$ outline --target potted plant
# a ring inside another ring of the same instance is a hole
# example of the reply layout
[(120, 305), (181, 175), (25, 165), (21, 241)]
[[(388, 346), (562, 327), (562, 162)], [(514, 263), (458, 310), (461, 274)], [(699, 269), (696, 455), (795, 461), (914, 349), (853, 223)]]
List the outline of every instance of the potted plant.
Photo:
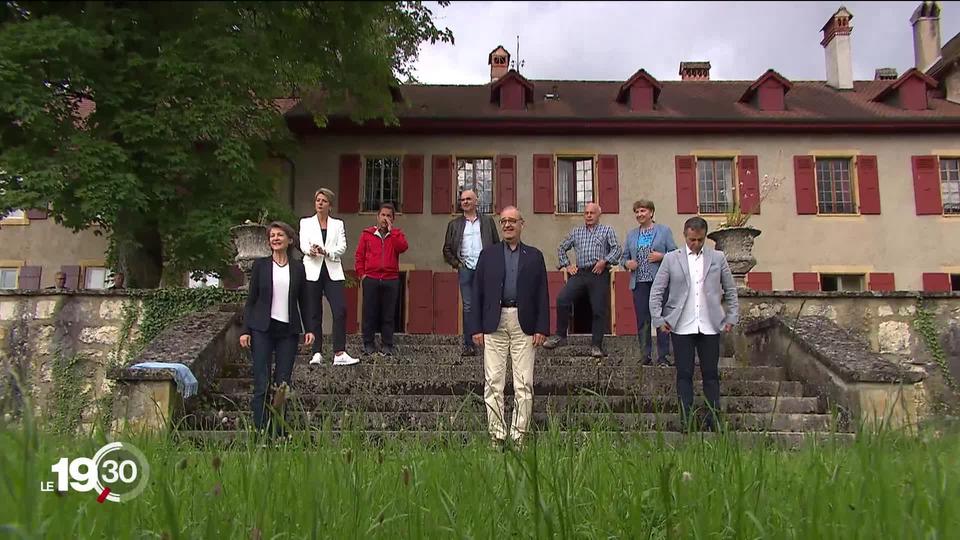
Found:
[(263, 210), (257, 221), (246, 220), (244, 223), (230, 228), (230, 233), (237, 251), (235, 261), (244, 275), (244, 281), (240, 288), (242, 290), (248, 290), (250, 281), (253, 263), (255, 259), (272, 255), (267, 238), (267, 212)]
[[(748, 196), (745, 201), (746, 208), (742, 207), (740, 201), (736, 199), (730, 210), (726, 212), (724, 220), (715, 231), (708, 234), (708, 238), (714, 240), (716, 249), (724, 252), (738, 287), (745, 287), (745, 276), (758, 263), (753, 254), (754, 239), (761, 234), (760, 230), (748, 224), (751, 218), (759, 209), (761, 204), (769, 195), (780, 187), (784, 179), (780, 174), (774, 176), (764, 175), (759, 183), (758, 193), (752, 197)], [(742, 190), (745, 179), (740, 179), (739, 186)], [(750, 170), (745, 174), (752, 174)]]

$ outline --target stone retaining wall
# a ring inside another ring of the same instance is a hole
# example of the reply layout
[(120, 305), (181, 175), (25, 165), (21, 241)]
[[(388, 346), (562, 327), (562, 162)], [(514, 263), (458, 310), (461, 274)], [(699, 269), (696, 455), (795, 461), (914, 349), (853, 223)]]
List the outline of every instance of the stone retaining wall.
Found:
[(103, 408), (110, 406), (110, 384), (106, 378), (107, 370), (122, 361), (130, 344), (139, 337), (139, 321), (135, 320), (141, 301), (136, 292), (120, 291), (1, 291), (0, 297), (0, 408), (4, 414), (21, 414), (28, 395), (34, 406), (34, 412), (43, 419), (57, 418), (59, 422), (89, 427)]

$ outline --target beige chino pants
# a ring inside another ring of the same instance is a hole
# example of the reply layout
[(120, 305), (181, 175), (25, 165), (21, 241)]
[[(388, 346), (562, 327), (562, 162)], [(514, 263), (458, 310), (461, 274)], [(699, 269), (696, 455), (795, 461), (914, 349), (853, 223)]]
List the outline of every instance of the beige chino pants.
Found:
[(533, 398), (533, 380), (535, 349), (533, 343), (533, 336), (524, 334), (519, 324), (517, 308), (502, 308), (499, 325), (495, 333), (484, 335), (484, 369), (485, 379), (484, 400), (486, 405), (490, 435), (499, 440), (505, 440), (506, 436), (504, 413), (504, 392), (508, 353), (512, 360), (515, 401), (511, 429), (511, 437), (515, 440), (520, 440), (527, 431), (532, 414)]

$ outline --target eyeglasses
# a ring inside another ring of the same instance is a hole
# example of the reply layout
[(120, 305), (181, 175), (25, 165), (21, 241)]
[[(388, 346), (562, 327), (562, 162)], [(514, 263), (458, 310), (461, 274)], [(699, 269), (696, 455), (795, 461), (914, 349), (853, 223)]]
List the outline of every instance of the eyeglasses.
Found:
[(475, 200), (471, 198), (463, 198), (459, 200), (461, 201), (459, 202), (465, 202)]
[(523, 222), (522, 218), (521, 220), (510, 218), (503, 218), (499, 220), (499, 221), (502, 227), (508, 224), (514, 224), (521, 223)]

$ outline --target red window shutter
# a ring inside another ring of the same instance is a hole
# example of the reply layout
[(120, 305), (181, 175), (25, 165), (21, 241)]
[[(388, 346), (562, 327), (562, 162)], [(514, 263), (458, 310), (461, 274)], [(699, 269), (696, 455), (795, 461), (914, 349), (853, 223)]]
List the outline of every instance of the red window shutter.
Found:
[(619, 214), (619, 194), (618, 171), (618, 155), (598, 155), (598, 177), (599, 195), (598, 200), (604, 214)]
[[(353, 287), (345, 287), (344, 292), (346, 307), (345, 331), (349, 334), (356, 334), (359, 330), (359, 282)], [(357, 276), (355, 270), (344, 270), (345, 275), (355, 282)]]
[(459, 287), (458, 274), (454, 272), (435, 272), (433, 276), (433, 318), (434, 324), (433, 333), (443, 335), (456, 335), (461, 333), (458, 324), (461, 318), (459, 314)]
[(47, 219), (48, 215), (48, 211), (44, 209), (28, 209), (25, 213), (26, 217), (30, 220), (43, 220)]
[(912, 163), (915, 197), (916, 215), (939, 215), (943, 213), (943, 207), (941, 197), (939, 166), (938, 158), (934, 156), (912, 156)]
[(648, 81), (639, 80), (630, 87), (629, 94), (630, 111), (652, 111), (654, 103), (654, 89)]
[(819, 275), (815, 272), (793, 272), (794, 290), (797, 291), (819, 291), (820, 289)]
[(548, 289), (550, 312), (550, 328), (551, 332), (555, 331), (557, 327), (557, 300), (559, 295), (565, 284), (565, 277), (563, 271), (548, 271)]
[(30, 290), (40, 290), (42, 266), (24, 266), (19, 269), (17, 289)]
[(552, 155), (540, 154), (533, 155), (533, 167), (534, 171), (533, 186), (534, 213), (547, 213), (551, 214), (555, 212), (554, 187), (554, 161)]
[(60, 271), (65, 274), (65, 283), (64, 287), (68, 289), (78, 289), (80, 286), (80, 281), (81, 267), (78, 265), (62, 265)]
[(228, 269), (227, 273), (222, 277), (222, 283), (224, 289), (234, 290), (238, 289), (242, 286), (244, 278), (243, 274), (238, 265), (231, 265)]
[(337, 197), (339, 213), (343, 214), (358, 213), (360, 208), (361, 159), (359, 155), (353, 154), (345, 154), (340, 156), (339, 171), (339, 192)]
[(450, 214), (453, 210), (452, 202), (453, 198), (452, 192), (453, 186), (453, 169), (451, 156), (447, 155), (434, 155), (432, 158), (432, 183), (431, 212), (434, 214)]
[(402, 181), (403, 189), (402, 206), (400, 210), (404, 213), (419, 214), (423, 212), (424, 174), (424, 157), (421, 155), (405, 155), (403, 161), (403, 176)]
[(747, 282), (747, 286), (751, 289), (758, 291), (773, 291), (772, 282), (772, 272), (749, 272), (746, 278)]
[(950, 275), (946, 273), (922, 273), (922, 281), (923, 291), (928, 292), (951, 292), (951, 284)]
[(515, 80), (511, 80), (504, 83), (500, 90), (500, 110), (524, 110), (524, 97), (525, 90), (522, 84)]
[(407, 273), (407, 333), (418, 334), (429, 334), (433, 332), (433, 282), (432, 271), (426, 270), (412, 270)]
[(756, 214), (760, 214), (760, 184), (758, 174), (758, 157), (748, 155), (737, 158), (738, 176), (738, 193), (740, 209), (744, 212), (750, 212)]
[(517, 205), (516, 190), (516, 171), (517, 165), (516, 156), (512, 155), (501, 155), (497, 157), (495, 185), (496, 185), (495, 207), (498, 214), (504, 207)]
[(920, 77), (914, 77), (905, 81), (898, 90), (898, 96), (900, 104), (904, 110), (923, 110), (927, 109), (927, 85)]
[(783, 111), (785, 108), (785, 89), (780, 83), (774, 80), (766, 80), (759, 88), (757, 92), (757, 99), (760, 110), (765, 111)]
[(818, 209), (816, 187), (815, 171), (814, 167), (815, 162), (813, 156), (794, 156), (795, 183), (797, 214), (801, 215), (818, 214)]
[(868, 278), (868, 289), (872, 291), (896, 291), (894, 273), (869, 273)]
[(877, 158), (875, 155), (862, 155), (857, 157), (856, 163), (859, 191), (860, 214), (880, 214), (881, 212)]
[(694, 214), (698, 213), (698, 206), (696, 184), (696, 167), (695, 158), (691, 156), (676, 155), (675, 160), (676, 178), (677, 214)]
[(614, 297), (615, 331), (615, 335), (637, 335), (638, 330), (637, 328), (636, 313), (633, 301), (633, 292), (629, 288), (631, 273), (623, 271), (613, 272), (614, 280)]

